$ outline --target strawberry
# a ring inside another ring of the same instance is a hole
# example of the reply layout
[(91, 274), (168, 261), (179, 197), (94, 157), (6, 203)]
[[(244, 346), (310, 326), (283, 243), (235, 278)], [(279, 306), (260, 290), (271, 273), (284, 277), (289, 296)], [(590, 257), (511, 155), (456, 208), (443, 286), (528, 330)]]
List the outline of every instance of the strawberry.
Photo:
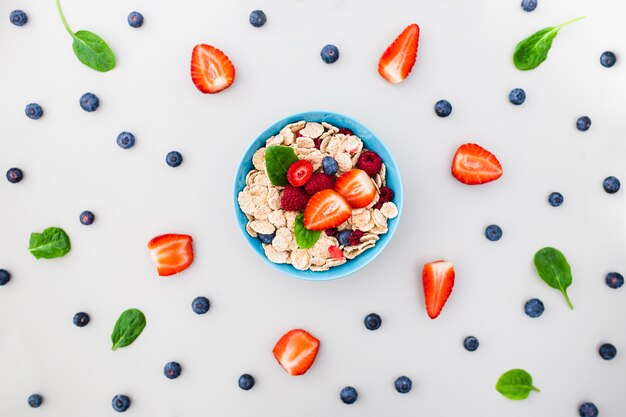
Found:
[(346, 199), (352, 208), (363, 208), (367, 206), (373, 201), (376, 196), (376, 187), (368, 174), (364, 171), (360, 169), (352, 169), (338, 178), (335, 184), (334, 189)]
[(468, 143), (460, 146), (454, 156), (452, 164), (452, 174), (456, 179), (465, 184), (472, 185), (487, 183), (496, 180), (502, 176), (503, 171), (501, 165), (495, 156), (491, 153), (477, 144)]
[(420, 30), (418, 24), (410, 24), (404, 30), (383, 53), (379, 61), (378, 72), (384, 79), (393, 84), (403, 81), (410, 73), (415, 63), (417, 54)]
[(273, 354), (281, 366), (291, 375), (295, 376), (304, 374), (310, 367), (313, 363), (317, 354), (320, 344), (319, 340), (304, 330), (300, 329), (294, 329), (283, 335), (276, 344), (273, 349)]
[(338, 261), (344, 260), (345, 258), (341, 249), (337, 246), (331, 245), (333, 246), (329, 246), (328, 251), (330, 256), (334, 259)]
[(209, 45), (203, 44), (198, 44), (193, 49), (191, 61), (191, 78), (197, 89), (203, 93), (215, 94), (229, 87), (233, 83), (235, 76), (235, 69), (232, 63), (226, 55), (220, 50)]
[(148, 246), (150, 256), (156, 267), (160, 276), (168, 276), (173, 275), (182, 271), (189, 267), (192, 262), (194, 257), (192, 245), (192, 237), (188, 235), (176, 234), (165, 234), (153, 238), (149, 241)]
[(346, 199), (336, 192), (329, 189), (320, 191), (312, 196), (306, 206), (304, 213), (304, 227), (310, 230), (321, 231), (338, 226), (343, 223), (351, 217), (352, 210)]
[(305, 160), (298, 160), (290, 165), (288, 169), (287, 175), (287, 179), (290, 184), (296, 187), (299, 187), (305, 185), (313, 173), (313, 169), (312, 165), (309, 161)]
[(424, 265), (422, 278), (424, 290), (426, 309), (428, 314), (431, 319), (438, 317), (452, 290), (454, 285), (455, 274), (453, 264), (449, 262), (440, 261), (436, 261)]

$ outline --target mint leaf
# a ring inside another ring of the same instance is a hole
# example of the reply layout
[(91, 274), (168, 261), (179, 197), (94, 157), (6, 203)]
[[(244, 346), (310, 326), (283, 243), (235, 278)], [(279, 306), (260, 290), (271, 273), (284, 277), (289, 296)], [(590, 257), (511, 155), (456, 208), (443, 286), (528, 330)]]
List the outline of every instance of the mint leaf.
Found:
[(127, 346), (133, 343), (136, 338), (141, 334), (146, 325), (146, 320), (144, 315), (139, 309), (132, 308), (123, 312), (118, 319), (115, 325), (111, 338), (113, 344), (112, 349), (113, 350)]
[(48, 259), (62, 257), (68, 253), (71, 247), (69, 237), (63, 229), (55, 227), (50, 227), (43, 230), (42, 233), (31, 233), (29, 244), (29, 251), (37, 259), (43, 258)]
[(320, 237), (321, 231), (312, 231), (305, 228), (303, 220), (304, 216), (302, 212), (295, 218), (294, 225), (294, 233), (296, 241), (299, 247), (303, 249), (307, 249), (313, 247)]
[(525, 400), (529, 395), (530, 391), (541, 392), (537, 388), (532, 385), (532, 376), (527, 371), (520, 369), (512, 369), (501, 375), (496, 385), (496, 390), (506, 397), (512, 400)]
[(287, 173), (290, 165), (298, 160), (292, 147), (275, 145), (267, 148), (265, 155), (266, 167), (267, 173), (271, 183), (275, 186), (284, 186), (288, 184)]
[(550, 287), (557, 289), (562, 292), (570, 308), (574, 309), (566, 291), (572, 282), (572, 276), (570, 266), (565, 257), (559, 250), (550, 247), (546, 247), (539, 250), (534, 257), (534, 263), (538, 273), (542, 280), (547, 283)]

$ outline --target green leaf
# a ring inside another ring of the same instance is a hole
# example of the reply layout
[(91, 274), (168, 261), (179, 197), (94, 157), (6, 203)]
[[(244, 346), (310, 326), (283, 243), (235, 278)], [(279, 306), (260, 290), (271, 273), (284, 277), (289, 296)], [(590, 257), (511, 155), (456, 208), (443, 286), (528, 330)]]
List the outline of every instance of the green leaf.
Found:
[(585, 17), (581, 17), (564, 23), (555, 27), (547, 27), (540, 30), (518, 43), (514, 51), (513, 58), (514, 65), (521, 71), (531, 70), (537, 67), (546, 60), (554, 39), (557, 35), (560, 29), (567, 25), (582, 19)]
[(146, 320), (144, 315), (139, 309), (132, 308), (123, 312), (118, 319), (115, 325), (111, 338), (113, 345), (112, 350), (130, 345), (142, 332), (146, 325)]
[(560, 290), (564, 296), (570, 308), (574, 309), (566, 291), (572, 282), (572, 276), (570, 266), (565, 257), (559, 250), (550, 247), (546, 247), (539, 250), (534, 257), (534, 263), (538, 273), (542, 280), (547, 283), (550, 287)]
[(537, 388), (532, 385), (532, 376), (524, 370), (520, 369), (512, 369), (501, 375), (496, 385), (496, 390), (506, 397), (512, 400), (525, 400), (529, 395), (530, 391), (541, 392)]
[(290, 165), (298, 160), (292, 147), (275, 145), (267, 148), (265, 155), (266, 167), (267, 173), (271, 183), (275, 186), (284, 186), (288, 184), (287, 176), (287, 172)]
[(312, 231), (305, 228), (303, 220), (305, 216), (301, 213), (295, 218), (294, 225), (294, 231), (296, 242), (301, 249), (307, 249), (313, 247), (320, 237), (321, 231)]
[(63, 229), (56, 227), (50, 227), (43, 230), (42, 233), (31, 233), (29, 244), (29, 251), (37, 259), (43, 258), (48, 259), (62, 257), (68, 253), (71, 247), (69, 237)]
[(80, 61), (87, 66), (95, 70), (102, 72), (110, 71), (114, 68), (116, 63), (114, 53), (104, 40), (94, 33), (84, 30), (80, 30), (74, 34), (73, 49), (75, 54)]

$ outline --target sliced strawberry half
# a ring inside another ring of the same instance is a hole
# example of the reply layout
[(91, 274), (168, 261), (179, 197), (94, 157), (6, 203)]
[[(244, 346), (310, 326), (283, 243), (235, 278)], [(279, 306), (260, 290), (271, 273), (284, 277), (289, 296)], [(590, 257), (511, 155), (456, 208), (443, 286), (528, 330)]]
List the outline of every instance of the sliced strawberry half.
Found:
[(478, 145), (473, 143), (468, 143), (460, 146), (456, 152), (453, 159), (451, 171), (453, 176), (462, 183), (470, 185), (482, 184), (496, 180), (502, 176), (503, 172), (501, 164), (498, 160), (492, 153)]
[(306, 331), (301, 329), (294, 329), (283, 335), (273, 348), (273, 354), (281, 366), (291, 375), (295, 376), (304, 374), (312, 365), (316, 357), (320, 344), (319, 340)]
[(289, 183), (295, 187), (299, 187), (305, 185), (309, 180), (313, 174), (313, 167), (311, 163), (307, 160), (298, 160), (290, 165), (287, 172), (287, 178)]
[(182, 271), (189, 267), (193, 260), (194, 256), (192, 244), (193, 240), (191, 236), (180, 234), (165, 234), (153, 238), (149, 241), (148, 246), (150, 256), (156, 267), (160, 276), (168, 276), (173, 275)]
[(384, 79), (393, 84), (403, 81), (410, 73), (416, 61), (420, 30), (418, 24), (410, 24), (404, 30), (383, 53), (379, 61), (378, 72)]
[(235, 76), (235, 70), (234, 66), (227, 56), (220, 50), (212, 46), (204, 44), (198, 44), (193, 49), (191, 61), (191, 77), (193, 82), (198, 90), (204, 93), (215, 94), (229, 87), (233, 83)]
[(343, 223), (351, 217), (352, 210), (345, 198), (333, 190), (325, 189), (314, 194), (308, 202), (304, 212), (304, 227), (310, 230), (320, 231), (336, 227)]
[(331, 245), (333, 246), (329, 246), (328, 251), (330, 256), (334, 259), (338, 261), (341, 261), (345, 259), (345, 257), (341, 249), (337, 246)]
[(369, 205), (374, 199), (377, 193), (375, 185), (369, 175), (364, 171), (360, 169), (352, 169), (338, 178), (334, 185), (334, 189), (345, 198), (352, 208), (363, 208)]
[(452, 262), (437, 261), (424, 265), (422, 278), (424, 290), (426, 308), (428, 316), (432, 319), (438, 317), (452, 290), (454, 285), (455, 274)]

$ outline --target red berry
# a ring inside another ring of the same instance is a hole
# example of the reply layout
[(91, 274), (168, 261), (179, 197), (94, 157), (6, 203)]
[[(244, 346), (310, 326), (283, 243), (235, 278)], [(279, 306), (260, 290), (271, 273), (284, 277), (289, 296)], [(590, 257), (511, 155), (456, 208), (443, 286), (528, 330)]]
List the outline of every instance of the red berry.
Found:
[(281, 209), (288, 211), (300, 211), (305, 209), (310, 197), (302, 188), (298, 187), (294, 187), (290, 185), (287, 185), (284, 190), (281, 201)]
[(332, 189), (334, 185), (334, 181), (333, 177), (323, 173), (314, 173), (310, 178), (304, 187), (305, 191), (309, 194), (312, 195), (322, 190), (327, 189)]
[(325, 232), (327, 236), (335, 236), (339, 233), (338, 232), (337, 228), (329, 228), (331, 229), (327, 229)]
[(353, 131), (347, 128), (340, 128), (338, 132), (340, 134), (348, 135), (352, 135), (354, 134)]
[(382, 166), (382, 159), (375, 153), (371, 151), (364, 151), (361, 155), (357, 163), (356, 167), (364, 171), (371, 177), (375, 176), (380, 170)]
[(360, 240), (363, 236), (364, 234), (365, 233), (358, 229), (353, 231), (352, 232), (349, 238), (349, 242), (352, 247), (361, 243)]
[(320, 149), (321, 147), (322, 139), (318, 138), (314, 139), (314, 146), (316, 149)]
[(296, 187), (300, 187), (307, 183), (307, 182), (313, 173), (313, 169), (312, 165), (309, 161), (305, 160), (298, 160), (290, 165), (288, 169), (287, 176), (288, 182), (292, 185)]
[(334, 246), (329, 246), (328, 251), (330, 256), (334, 259), (338, 261), (345, 259), (342, 251), (339, 247), (332, 245)]
[(386, 202), (392, 201), (394, 196), (394, 194), (393, 190), (388, 187), (381, 187), (379, 193), (379, 199), (377, 203), (372, 207), (376, 209), (381, 209), (382, 205)]

